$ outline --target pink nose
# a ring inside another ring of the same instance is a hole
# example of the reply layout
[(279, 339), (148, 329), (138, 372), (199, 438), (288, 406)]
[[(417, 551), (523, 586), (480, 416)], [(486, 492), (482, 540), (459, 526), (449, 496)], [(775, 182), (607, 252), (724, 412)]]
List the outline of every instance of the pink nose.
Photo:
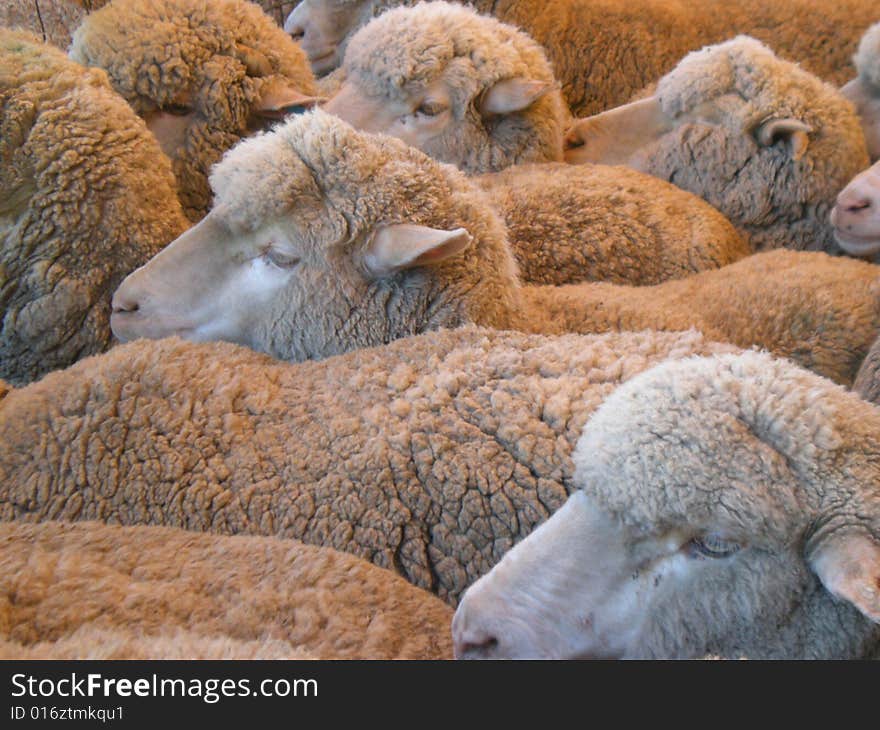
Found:
[(843, 229), (851, 228), (865, 218), (873, 213), (877, 205), (877, 201), (860, 191), (846, 189), (838, 197), (837, 202), (831, 214), (831, 222), (835, 227)]
[(490, 658), (492, 654), (492, 650), (498, 646), (498, 639), (489, 633), (481, 632), (467, 631), (454, 634), (453, 640), (454, 648), (454, 655), (456, 659), (485, 659)]

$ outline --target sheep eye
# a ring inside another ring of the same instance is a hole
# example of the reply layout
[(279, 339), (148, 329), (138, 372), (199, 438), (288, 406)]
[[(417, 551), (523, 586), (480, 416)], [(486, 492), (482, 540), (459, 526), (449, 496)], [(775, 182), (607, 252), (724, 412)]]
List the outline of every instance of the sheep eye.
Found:
[(723, 539), (715, 535), (710, 535), (694, 538), (686, 546), (693, 557), (725, 558), (734, 554), (740, 550), (742, 546), (735, 542)]
[(425, 116), (435, 116), (443, 112), (446, 107), (442, 104), (438, 102), (426, 101), (421, 104), (416, 111), (416, 113)]
[(171, 114), (175, 116), (185, 116), (191, 113), (192, 109), (187, 106), (179, 104), (170, 104), (163, 107), (162, 111)]
[(269, 248), (264, 252), (263, 257), (267, 262), (281, 269), (291, 269), (299, 263), (300, 259), (293, 255), (285, 253), (274, 248)]

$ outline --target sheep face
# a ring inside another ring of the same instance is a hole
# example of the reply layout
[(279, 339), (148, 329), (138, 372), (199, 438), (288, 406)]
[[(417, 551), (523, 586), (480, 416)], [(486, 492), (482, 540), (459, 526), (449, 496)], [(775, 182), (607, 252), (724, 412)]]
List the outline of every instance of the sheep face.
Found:
[(192, 0), (159, 0), (146, 4), (136, 0), (115, 0), (87, 17), (74, 36), (69, 55), (83, 65), (103, 67), (115, 88), (147, 122), (166, 154), (172, 159), (181, 202), (190, 220), (198, 221), (212, 204), (208, 173), (224, 152), (246, 136), (276, 120), (287, 110), (316, 103), (314, 80), (303, 52), (255, 5), (237, 0), (219, 0), (209, 3)]
[[(280, 358), (300, 360), (331, 355), (359, 347), (376, 345), (430, 328), (457, 325), (469, 320), (469, 296), (483, 298), (496, 285), (510, 288), (514, 270), (500, 224), (488, 207), (473, 203), (478, 196), (461, 174), (392, 139), (364, 136), (328, 114), (315, 113), (292, 120), (272, 133), (251, 139), (233, 149), (215, 169), (211, 178), (218, 203), (209, 215), (123, 282), (113, 299), (112, 331), (122, 340), (177, 334), (193, 340), (226, 340), (250, 346)], [(497, 272), (481, 272), (460, 254), (472, 244), (472, 233)], [(484, 242), (495, 237), (501, 241), (495, 254)]]
[(877, 161), (880, 157), (880, 89), (875, 89), (861, 79), (855, 79), (841, 88), (841, 93), (853, 103), (860, 117), (868, 151), (871, 161)]
[(357, 32), (348, 47), (343, 66), (345, 81), (324, 109), (360, 129), (396, 136), (440, 161), (450, 163), (471, 174), (493, 172), (518, 163), (561, 160), (563, 131), (568, 117), (549, 64), (541, 48), (522, 32), (461, 6), (439, 2), (388, 11)]
[(612, 394), (587, 423), (575, 453), (575, 484), (583, 489), (466, 592), (452, 624), (456, 655), (462, 658), (697, 658), (711, 654), (723, 657), (861, 657), (880, 643), (880, 506), (876, 498), (876, 425), (852, 427), (861, 417), (877, 423), (873, 407), (809, 374), (757, 353), (663, 364), (629, 381)]
[(336, 69), (342, 62), (348, 36), (366, 20), (372, 8), (373, 0), (302, 0), (289, 14), (284, 24), (284, 29), (300, 46), (307, 55), (313, 71), (318, 76), (324, 75)]
[(830, 218), (834, 231), (835, 238), (841, 248), (851, 255), (862, 257), (871, 257), (880, 252), (880, 163), (875, 163), (872, 167), (855, 177), (849, 185), (840, 193)]
[(776, 58), (768, 49), (752, 39), (744, 37), (690, 54), (673, 72), (659, 82), (656, 95), (577, 122), (568, 133), (566, 159), (573, 163), (591, 162), (628, 165), (671, 182), (704, 198), (748, 234), (757, 251), (781, 246), (814, 250), (837, 250), (826, 218), (837, 194), (855, 173), (866, 166), (864, 139), (852, 108), (837, 91), (793, 65)]

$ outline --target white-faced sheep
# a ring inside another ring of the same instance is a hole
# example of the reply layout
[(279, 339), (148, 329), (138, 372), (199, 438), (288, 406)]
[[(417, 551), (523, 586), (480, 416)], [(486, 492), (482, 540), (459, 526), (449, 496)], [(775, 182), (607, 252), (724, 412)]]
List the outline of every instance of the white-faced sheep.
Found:
[(203, 532), (281, 536), (349, 552), (389, 569), (451, 601), (566, 500), (571, 472), (570, 453), (589, 414), (620, 382), (665, 359), (733, 350), (730, 346), (709, 343), (697, 333), (639, 333), (546, 337), (468, 327), (436, 332), (322, 361), (291, 365), (228, 343), (189, 343), (176, 338), (128, 343), (6, 394), (0, 401), (0, 513), (2, 521), (95, 520), (131, 525), (165, 525)]
[(880, 327), (879, 269), (872, 264), (818, 253), (775, 251), (747, 258), (725, 267), (647, 288), (590, 283), (562, 287), (520, 286), (503, 226), (496, 213), (466, 176), (393, 138), (361, 133), (319, 109), (294, 118), (267, 134), (243, 142), (225, 156), (212, 175), (217, 204), (208, 216), (122, 283), (114, 296), (113, 330), (121, 340), (179, 334), (195, 340), (227, 339), (290, 361), (324, 357), (430, 330), (469, 323), (549, 334), (651, 329), (682, 330), (697, 326), (706, 336), (748, 347), (756, 344), (838, 381), (849, 384)]
[(875, 257), (880, 251), (880, 161), (855, 177), (838, 196), (830, 217), (836, 242), (849, 255), (865, 258)]
[(276, 119), (291, 107), (314, 104), (314, 80), (304, 54), (258, 6), (243, 0), (155, 0), (147, 4), (138, 0), (115, 0), (88, 16), (75, 33), (69, 55), (84, 65), (104, 68), (114, 87), (146, 121), (173, 162), (181, 202), (190, 220), (199, 220), (211, 206), (208, 170), (227, 150), (266, 121)]
[(103, 71), (80, 67), (57, 49), (24, 32), (0, 29), (0, 377), (20, 384), (107, 348), (111, 343), (110, 304), (112, 293), (123, 279), (186, 229), (187, 223), (176, 197), (172, 168), (140, 118), (112, 90)]
[(576, 494), (546, 523), (509, 552), (493, 570), (464, 594), (453, 623), (457, 656), (471, 658), (691, 658), (818, 659), (869, 658), (880, 654), (880, 411), (841, 388), (785, 362), (756, 352), (668, 362), (627, 381), (590, 417), (574, 453)]
[(493, 18), (452, 3), (435, 2), (389, 11), (360, 30), (348, 47), (345, 63), (346, 82), (323, 109), (366, 131), (381, 132), (398, 137), (439, 160), (455, 165), (471, 175), (507, 169), (504, 175), (484, 175), (476, 181), (487, 190), (505, 221), (523, 282), (563, 284), (587, 280), (605, 280), (634, 284), (649, 284), (728, 263), (751, 253), (749, 246), (722, 215), (701, 200), (651, 176), (596, 166), (581, 169), (561, 164), (523, 167), (522, 162), (547, 163), (562, 159), (562, 138), (569, 121), (543, 50), (524, 33)]
[[(199, 534), (169, 528), (47, 522), (42, 524), (0, 524), (0, 596), (15, 595), (15, 600), (0, 600), (0, 640), (19, 646), (19, 660), (34, 652), (56, 656), (75, 650), (80, 654), (70, 658), (168, 658), (172, 656), (191, 659), (222, 650), (221, 658), (309, 656), (322, 659), (451, 659), (450, 608), (437, 598), (407, 583), (403, 578), (347, 554), (294, 541), (262, 537), (236, 537)], [(95, 642), (110, 638), (109, 644)]]
[(827, 219), (837, 194), (856, 173), (869, 165), (864, 137), (856, 111), (839, 91), (796, 66), (775, 56), (766, 46), (749, 37), (742, 37), (690, 54), (658, 84), (655, 95), (587, 119), (578, 120), (570, 134), (567, 161), (628, 165), (669, 181), (706, 199), (749, 237), (756, 251), (782, 247), (839, 252)]
[[(720, 42), (739, 33), (748, 33), (772, 45), (785, 56), (803, 64), (807, 70), (840, 85), (852, 75), (849, 60), (864, 29), (880, 18), (875, 0), (842, 0), (833, 4), (823, 0), (789, 0), (784, 3), (770, 3), (760, 0), (703, 0), (697, 3), (678, 0), (632, 0), (622, 3), (617, 0), (473, 0), (466, 4), (524, 29), (547, 49), (568, 104), (577, 115), (593, 114), (622, 103), (672, 69), (681, 57), (705, 44)], [(414, 5), (415, 0), (302, 0), (287, 18), (284, 28), (296, 38), (307, 52), (316, 74), (324, 74), (341, 65), (350, 39), (359, 28), (390, 7)]]
[(880, 160), (880, 23), (877, 23), (866, 32), (861, 41), (857, 52), (853, 60), (857, 71), (857, 77), (842, 87), (841, 91), (855, 106), (860, 116), (869, 154), (872, 161)]

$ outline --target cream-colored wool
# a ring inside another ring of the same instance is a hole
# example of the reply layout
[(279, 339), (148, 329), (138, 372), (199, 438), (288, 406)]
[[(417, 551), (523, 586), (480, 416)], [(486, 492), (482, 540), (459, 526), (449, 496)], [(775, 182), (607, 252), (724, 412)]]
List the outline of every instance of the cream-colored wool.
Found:
[(466, 594), (453, 623), (459, 653), (497, 658), (574, 655), (637, 658), (700, 658), (710, 653), (726, 658), (783, 659), (875, 658), (880, 652), (880, 602), (877, 587), (880, 558), (880, 410), (822, 378), (764, 354), (751, 352), (662, 363), (621, 385), (588, 420), (574, 453), (575, 483), (582, 491)]
[(171, 166), (140, 118), (113, 92), (102, 70), (81, 68), (57, 49), (24, 32), (0, 29), (0, 376), (18, 385), (105, 349), (111, 344), (110, 299), (122, 279), (186, 229), (187, 223), (178, 204)]
[[(98, 520), (126, 525), (166, 525), (199, 532), (280, 536), (349, 552), (389, 569), (450, 602), (567, 499), (571, 472), (570, 453), (589, 414), (623, 381), (665, 359), (733, 350), (730, 346), (708, 343), (697, 333), (629, 333), (589, 336), (546, 337), (468, 327), (441, 331), (323, 361), (291, 365), (228, 343), (196, 344), (174, 338), (126, 344), (7, 394), (0, 402), (0, 516), (3, 521)], [(191, 549), (171, 551), (186, 562)]]
[[(271, 133), (245, 141), (227, 154), (211, 175), (218, 204), (208, 217), (124, 282), (114, 297), (120, 310), (112, 323), (117, 336), (126, 340), (141, 336), (160, 337), (182, 331), (195, 338), (231, 340), (289, 361), (325, 357), (435, 329), (468, 323), (548, 334), (621, 330), (700, 328), (709, 337), (747, 347), (756, 345), (848, 385), (880, 328), (880, 268), (858, 261), (807, 252), (779, 251), (748, 257), (726, 267), (648, 288), (591, 283), (561, 287), (521, 286), (502, 224), (488, 201), (465, 175), (392, 138), (361, 133), (320, 110), (295, 117)], [(375, 271), (376, 232), (398, 223), (466, 233), (460, 249), (436, 252), (390, 271)], [(294, 263), (282, 269), (267, 259), (277, 249)]]
[[(567, 102), (577, 116), (591, 115), (622, 103), (672, 69), (685, 54), (706, 44), (720, 42), (741, 33), (748, 33), (769, 44), (783, 56), (802, 64), (806, 70), (838, 85), (852, 77), (851, 57), (865, 28), (880, 19), (876, 0), (842, 0), (832, 3), (822, 0), (791, 0), (776, 4), (758, 0), (632, 0), (622, 3), (617, 0), (475, 0), (466, 4), (525, 30), (547, 49)], [(335, 12), (333, 28), (343, 29), (336, 56), (340, 62), (354, 31), (388, 8), (413, 4), (413, 0), (305, 0), (314, 13)]]
[[(687, 55), (672, 72), (660, 80), (653, 98), (575, 124), (569, 141), (586, 143), (567, 152), (568, 161), (621, 162), (668, 181), (704, 198), (746, 234), (756, 251), (784, 247), (802, 250), (822, 250), (840, 254), (827, 218), (838, 194), (855, 174), (869, 165), (861, 123), (851, 103), (836, 89), (790, 62), (784, 61), (756, 39), (743, 36)], [(604, 135), (605, 145), (597, 145)]]
[[(345, 80), (332, 105), (351, 91), (379, 110), (397, 102), (418, 106), (418, 100), (435, 84), (442, 83), (450, 96), (452, 120), (441, 131), (417, 146), (435, 159), (454, 164), (469, 174), (494, 172), (518, 163), (562, 161), (563, 136), (571, 117), (560, 95), (552, 69), (542, 48), (532, 38), (511, 26), (455, 3), (432, 2), (387, 11), (355, 34), (348, 46), (343, 65)], [(482, 100), (497, 84), (514, 79), (546, 84), (546, 91), (527, 107), (508, 113), (486, 114), (481, 111)]]
[(451, 656), (450, 609), (437, 598), (408, 584), (401, 577), (347, 554), (277, 538), (216, 536), (160, 527), (124, 527), (94, 523), (69, 524), (48, 522), (30, 525), (10, 523), (0, 525), (0, 642), (0, 655), (20, 659), (50, 656), (57, 658), (282, 658), (357, 659), (443, 659)]
[(669, 183), (623, 166), (543, 164), (517, 166), (473, 180), (485, 191), (507, 227), (508, 239), (523, 283), (559, 285), (591, 280), (634, 285), (652, 285), (730, 264), (752, 253), (748, 244), (725, 217), (701, 199)]
[(191, 220), (199, 220), (210, 208), (211, 198), (207, 177), (210, 167), (230, 148), (249, 132), (256, 105), (273, 86), (290, 84), (305, 95), (315, 94), (314, 80), (304, 54), (258, 6), (243, 0), (156, 0), (115, 0), (88, 16), (74, 35), (69, 55), (84, 65), (104, 68), (116, 90), (143, 116), (182, 106), (192, 117), (181, 145), (171, 152), (181, 203)]

